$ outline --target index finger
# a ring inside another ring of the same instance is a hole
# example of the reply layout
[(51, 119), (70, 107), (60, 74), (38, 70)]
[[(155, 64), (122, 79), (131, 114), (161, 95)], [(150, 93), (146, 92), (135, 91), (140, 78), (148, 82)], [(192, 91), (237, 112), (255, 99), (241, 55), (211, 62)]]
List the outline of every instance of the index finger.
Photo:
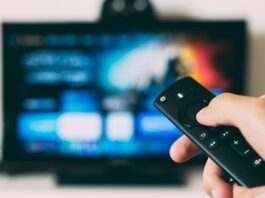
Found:
[(201, 150), (201, 149), (194, 144), (189, 138), (184, 135), (183, 135), (176, 141), (174, 143), (171, 147), (170, 150), (170, 155), (172, 159), (176, 162), (183, 162), (193, 157), (198, 154)]

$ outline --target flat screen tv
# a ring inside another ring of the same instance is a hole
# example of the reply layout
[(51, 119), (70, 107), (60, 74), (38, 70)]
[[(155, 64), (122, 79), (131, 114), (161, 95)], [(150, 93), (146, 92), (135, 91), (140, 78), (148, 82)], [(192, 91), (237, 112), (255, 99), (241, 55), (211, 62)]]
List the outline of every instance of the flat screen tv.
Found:
[(143, 167), (175, 166), (169, 157), (169, 149), (171, 144), (183, 134), (153, 107), (153, 101), (159, 92), (179, 77), (189, 75), (193, 77), (216, 94), (224, 92), (244, 93), (246, 49), (246, 25), (244, 21), (165, 21), (161, 22), (127, 24), (107, 23), (3, 23), (4, 115), (4, 162), (18, 167), (23, 164), (45, 168), (63, 169), (67, 167), (73, 170), (77, 166), (105, 168), (124, 166), (130, 169), (135, 169)]

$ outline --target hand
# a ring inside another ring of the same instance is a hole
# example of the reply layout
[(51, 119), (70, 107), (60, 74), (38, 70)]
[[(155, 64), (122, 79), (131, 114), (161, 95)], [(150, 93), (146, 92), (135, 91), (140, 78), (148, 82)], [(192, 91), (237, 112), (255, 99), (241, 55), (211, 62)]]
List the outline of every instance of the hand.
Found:
[[(213, 99), (208, 106), (201, 110), (197, 115), (197, 119), (201, 124), (210, 126), (227, 125), (233, 125), (240, 129), (241, 132), (250, 145), (251, 145), (262, 158), (265, 159), (265, 148), (264, 144), (265, 136), (265, 95), (259, 98), (255, 98), (225, 93), (218, 96)], [(265, 186), (253, 188), (247, 188), (239, 186), (236, 184), (230, 185), (223, 180), (221, 171), (217, 165), (210, 159), (208, 159), (203, 172), (203, 181), (205, 190), (211, 197), (218, 198), (241, 197), (239, 198), (259, 197), (265, 198)], [(170, 150), (170, 157), (176, 162), (183, 162), (193, 157), (199, 153), (200, 149), (185, 136), (181, 136), (172, 146)]]

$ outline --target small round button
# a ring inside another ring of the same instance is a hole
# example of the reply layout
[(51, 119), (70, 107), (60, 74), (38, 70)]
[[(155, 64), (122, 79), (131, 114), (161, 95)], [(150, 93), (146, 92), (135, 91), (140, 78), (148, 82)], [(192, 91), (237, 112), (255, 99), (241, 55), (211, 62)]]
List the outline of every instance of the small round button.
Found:
[(225, 130), (221, 132), (220, 135), (221, 138), (224, 139), (228, 138), (231, 134), (232, 133), (228, 130)]
[(165, 96), (161, 96), (160, 98), (160, 102), (165, 102), (166, 101), (166, 97)]
[(198, 100), (200, 101), (195, 101), (188, 103), (184, 105), (180, 108), (178, 113), (179, 115), (179, 117), (183, 124), (188, 127), (194, 127), (200, 125), (197, 121), (196, 118), (197, 113), (203, 108), (208, 105), (208, 102), (205, 100)]
[(261, 165), (263, 162), (264, 161), (260, 158), (256, 158), (255, 160), (254, 158), (253, 165), (253, 166), (257, 167)]
[(217, 140), (212, 140), (208, 142), (208, 148), (212, 150), (213, 149), (215, 149), (218, 145), (218, 144)]
[(183, 92), (178, 92), (176, 95), (176, 99), (179, 100), (183, 99), (184, 97), (184, 96)]
[(199, 134), (199, 139), (202, 141), (206, 139), (207, 139), (208, 135), (208, 133), (207, 132), (203, 132)]

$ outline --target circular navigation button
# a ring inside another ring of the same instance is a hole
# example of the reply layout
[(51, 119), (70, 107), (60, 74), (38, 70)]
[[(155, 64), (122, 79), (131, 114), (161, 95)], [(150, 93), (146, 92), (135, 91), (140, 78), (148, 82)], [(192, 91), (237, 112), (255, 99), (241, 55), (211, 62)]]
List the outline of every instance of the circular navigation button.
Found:
[(200, 101), (195, 101), (187, 103), (180, 108), (178, 112), (179, 116), (180, 119), (185, 126), (190, 127), (195, 127), (199, 125), (201, 125), (197, 122), (196, 117), (197, 113), (203, 108), (207, 106), (208, 104), (209, 103), (205, 100), (198, 100)]
[(203, 101), (199, 101), (199, 102), (194, 103), (188, 106), (186, 112), (186, 116), (187, 114), (188, 119), (195, 121), (197, 121), (196, 118), (197, 113), (203, 108), (207, 106), (208, 105), (207, 103)]

